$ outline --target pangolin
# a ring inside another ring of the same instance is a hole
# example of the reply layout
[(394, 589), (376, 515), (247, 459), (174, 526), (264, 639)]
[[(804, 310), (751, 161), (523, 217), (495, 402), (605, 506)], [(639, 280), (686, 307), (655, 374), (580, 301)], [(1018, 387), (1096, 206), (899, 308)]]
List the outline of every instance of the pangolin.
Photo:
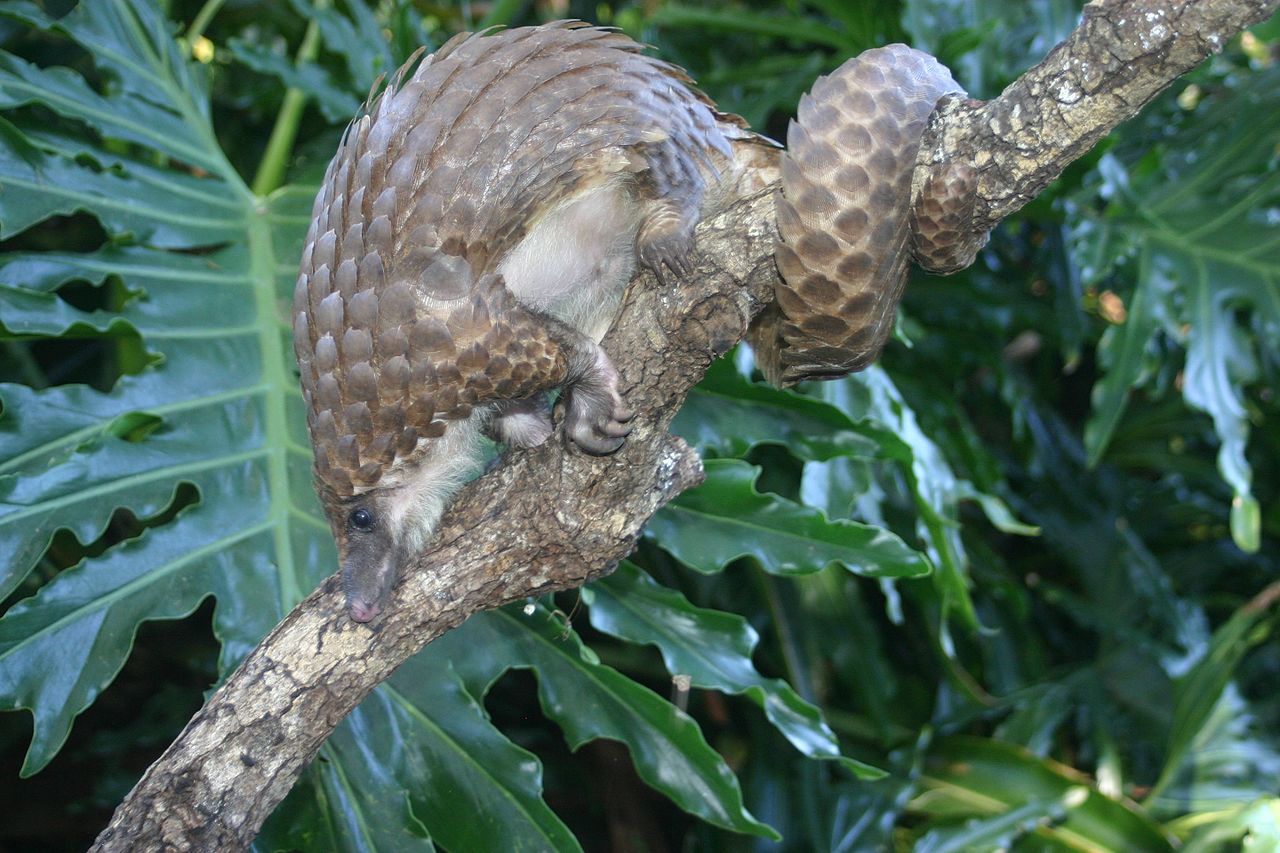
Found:
[[(482, 434), (516, 447), (536, 446), (553, 431), (545, 392), (563, 388), (566, 438), (590, 454), (609, 454), (623, 443), (632, 414), (619, 396), (617, 373), (600, 345), (638, 262), (659, 275), (688, 273), (695, 226), (710, 194), (736, 170), (733, 146), (743, 140), (759, 144), (736, 117), (719, 112), (681, 70), (650, 56), (623, 34), (571, 20), (535, 27), (457, 36), (425, 59), (410, 61), (349, 125), (317, 193), (294, 296), (294, 341), (312, 443), (317, 491), (337, 543), (349, 616), (360, 623), (377, 616), (403, 564), (431, 538), (447, 500), (483, 459)], [(785, 162), (779, 265), (791, 284), (780, 285), (772, 342), (785, 359), (765, 371), (785, 381), (832, 373), (831, 363), (858, 365), (858, 359), (831, 353), (864, 337), (833, 339), (814, 311), (860, 311), (871, 319), (842, 316), (843, 325), (875, 327), (870, 339), (882, 345), (901, 285), (895, 277), (882, 296), (839, 299), (853, 209), (880, 217), (885, 193), (901, 195), (888, 243), (864, 248), (897, 273), (905, 270), (903, 231), (918, 133), (945, 85), (905, 95), (891, 109), (860, 116), (861, 98), (839, 90), (828, 104), (818, 86), (792, 131), (793, 157)], [(892, 160), (873, 155), (861, 186), (839, 167), (841, 157), (864, 158), (854, 125), (886, 139)], [(830, 142), (854, 144), (854, 153), (831, 150)]]

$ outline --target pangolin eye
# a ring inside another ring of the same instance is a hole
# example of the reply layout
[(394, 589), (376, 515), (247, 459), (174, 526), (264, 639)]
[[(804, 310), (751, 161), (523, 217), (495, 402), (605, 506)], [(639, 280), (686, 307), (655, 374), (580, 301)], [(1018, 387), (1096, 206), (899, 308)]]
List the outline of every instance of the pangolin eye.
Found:
[(374, 525), (374, 520), (373, 515), (366, 509), (362, 508), (358, 508), (351, 512), (349, 519), (350, 524), (357, 529), (366, 531), (371, 529)]

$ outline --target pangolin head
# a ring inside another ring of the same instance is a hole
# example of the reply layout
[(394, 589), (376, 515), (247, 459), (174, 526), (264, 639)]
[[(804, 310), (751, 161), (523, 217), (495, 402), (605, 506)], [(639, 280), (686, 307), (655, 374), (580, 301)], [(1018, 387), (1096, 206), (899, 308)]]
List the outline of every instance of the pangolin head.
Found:
[(386, 509), (388, 490), (372, 490), (341, 498), (322, 484), (318, 490), (338, 548), (343, 589), (350, 617), (357, 622), (368, 622), (378, 615), (396, 578), (402, 557), (396, 529)]

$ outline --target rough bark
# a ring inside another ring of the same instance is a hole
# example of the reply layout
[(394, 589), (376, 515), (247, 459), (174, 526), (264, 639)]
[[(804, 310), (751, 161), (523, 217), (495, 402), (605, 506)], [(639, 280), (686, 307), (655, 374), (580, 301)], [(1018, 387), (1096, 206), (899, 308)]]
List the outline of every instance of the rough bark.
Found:
[(987, 230), (1034, 198), (1072, 162), (1080, 157), (1116, 126), (1130, 118), (1173, 81), (1225, 46), (1228, 40), (1248, 26), (1266, 18), (1280, 7), (1278, 0), (1094, 0), (1085, 6), (1080, 25), (1041, 62), (1005, 89), (998, 98), (985, 102), (950, 97), (936, 111), (922, 148), (913, 184), (921, 187), (942, 162), (971, 162), (978, 171), (977, 197), (971, 225), (975, 234)]
[[(372, 689), (422, 646), (476, 612), (533, 595), (574, 587), (606, 573), (631, 550), (645, 523), (661, 505), (701, 479), (697, 454), (666, 431), (669, 421), (712, 360), (742, 338), (752, 317), (770, 301), (774, 284), (772, 187), (730, 200), (724, 211), (699, 226), (699, 268), (682, 287), (660, 287), (649, 278), (632, 285), (617, 325), (604, 342), (621, 372), (625, 398), (640, 414), (625, 447), (614, 456), (593, 459), (555, 440), (533, 451), (512, 454), (497, 470), (466, 488), (446, 516), (436, 543), (418, 557), (381, 618), (372, 628), (349, 621), (333, 578), (312, 594), (280, 623), (198, 713), (120, 805), (94, 850), (244, 850), (332, 730)], [(1088, 5), (1080, 28), (991, 103), (951, 100), (933, 118), (915, 177), (921, 183), (943, 163), (965, 158), (980, 170), (974, 230), (984, 230), (1026, 203), (1109, 130), (1130, 117), (1171, 81), (1223, 46), (1234, 33), (1274, 12), (1280, 0), (1180, 0), (1100, 0)]]

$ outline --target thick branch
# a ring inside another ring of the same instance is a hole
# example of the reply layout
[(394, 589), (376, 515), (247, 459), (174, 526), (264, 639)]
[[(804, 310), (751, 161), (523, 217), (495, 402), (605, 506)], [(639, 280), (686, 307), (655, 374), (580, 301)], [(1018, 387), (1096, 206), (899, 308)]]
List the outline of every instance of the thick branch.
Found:
[[(350, 622), (332, 578), (288, 615), (214, 695), (121, 804), (94, 849), (108, 851), (171, 849), (244, 850), (332, 730), (372, 689), (422, 646), (479, 610), (584, 583), (605, 573), (631, 550), (644, 524), (661, 505), (701, 479), (697, 455), (665, 429), (712, 359), (741, 339), (751, 318), (771, 297), (776, 276), (772, 260), (774, 226), (771, 189), (745, 195), (699, 227), (700, 265), (688, 284), (674, 290), (647, 283), (631, 289), (618, 323), (604, 343), (620, 370), (625, 398), (641, 414), (624, 449), (610, 458), (589, 458), (557, 441), (511, 457), (496, 471), (465, 489), (446, 517), (436, 544), (418, 558), (374, 629)], [(1103, 0), (1090, 4), (1078, 31), (992, 103), (948, 102), (934, 119), (916, 177), (956, 157), (980, 166), (977, 217), (983, 229), (1022, 206), (1095, 142), (1240, 29), (1272, 12), (1280, 1), (1184, 0), (1159, 4), (1148, 0)], [(743, 148), (744, 159), (761, 157)]]
[(975, 233), (983, 233), (1034, 198), (1069, 165), (1115, 127), (1130, 118), (1174, 80), (1223, 47), (1232, 36), (1276, 12), (1280, 0), (1094, 0), (1085, 7), (1081, 24), (1041, 62), (987, 103), (953, 98), (935, 113), (920, 156), (915, 182), (918, 187), (939, 164), (961, 159), (977, 166), (979, 181), (972, 225)]

